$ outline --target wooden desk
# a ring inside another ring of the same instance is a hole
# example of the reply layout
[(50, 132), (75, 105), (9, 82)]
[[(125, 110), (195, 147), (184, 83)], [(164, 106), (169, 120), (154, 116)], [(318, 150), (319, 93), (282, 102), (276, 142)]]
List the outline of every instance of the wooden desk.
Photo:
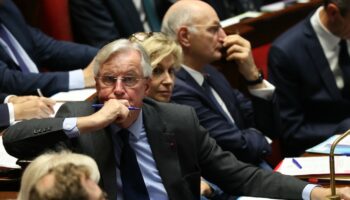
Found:
[[(308, 16), (311, 12), (321, 5), (322, 0), (311, 0), (307, 3), (297, 3), (289, 6), (282, 10), (270, 13), (266, 13), (259, 17), (246, 19), (237, 24), (232, 25), (224, 28), (225, 32), (228, 34), (234, 34), (238, 32), (243, 37), (251, 42), (252, 48), (258, 47), (262, 45), (271, 43), (273, 41), (280, 35), (292, 26)], [(229, 62), (223, 59), (213, 63), (225, 76), (230, 83), (232, 87), (236, 88), (240, 90), (245, 93), (247, 93), (247, 89), (243, 79), (235, 66), (235, 63)]]
[(270, 43), (289, 28), (306, 17), (321, 4), (322, 0), (311, 0), (307, 3), (297, 3), (289, 6), (282, 10), (270, 13), (266, 13), (261, 16), (254, 18), (249, 18), (244, 20), (237, 24), (232, 25), (228, 27), (224, 28), (225, 32), (229, 34), (234, 34), (238, 32), (242, 36), (247, 39), (251, 42), (253, 48), (260, 46), (264, 44)]

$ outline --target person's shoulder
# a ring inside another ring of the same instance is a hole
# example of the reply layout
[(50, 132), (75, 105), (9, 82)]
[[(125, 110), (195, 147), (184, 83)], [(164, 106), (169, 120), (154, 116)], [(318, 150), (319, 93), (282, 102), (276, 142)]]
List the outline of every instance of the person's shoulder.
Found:
[(147, 109), (153, 109), (160, 114), (179, 113), (183, 113), (192, 112), (193, 108), (189, 106), (185, 105), (178, 104), (174, 103), (167, 103), (156, 101), (150, 98), (145, 98), (144, 101), (145, 107), (147, 107)]
[(276, 39), (273, 43), (273, 45), (277, 45), (284, 46), (294, 45), (301, 44), (300, 39), (306, 38), (306, 33), (309, 32), (309, 28), (311, 27), (310, 20), (310, 18), (306, 18), (301, 21), (286, 31)]

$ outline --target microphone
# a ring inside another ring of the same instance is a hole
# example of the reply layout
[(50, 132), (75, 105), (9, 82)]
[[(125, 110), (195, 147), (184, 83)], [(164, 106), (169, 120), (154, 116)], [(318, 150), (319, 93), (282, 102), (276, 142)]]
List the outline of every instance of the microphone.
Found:
[(327, 199), (332, 200), (341, 200), (340, 196), (336, 194), (335, 179), (335, 169), (334, 152), (336, 147), (338, 143), (350, 134), (350, 129), (349, 129), (335, 140), (332, 144), (330, 150), (330, 158), (329, 162), (330, 166), (330, 179), (331, 195), (327, 196)]

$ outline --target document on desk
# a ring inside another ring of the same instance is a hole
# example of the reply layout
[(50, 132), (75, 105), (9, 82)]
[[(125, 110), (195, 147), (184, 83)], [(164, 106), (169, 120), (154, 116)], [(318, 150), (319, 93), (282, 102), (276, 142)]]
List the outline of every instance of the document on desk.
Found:
[(96, 91), (96, 89), (94, 88), (85, 88), (87, 89), (73, 90), (66, 92), (60, 92), (50, 97), (52, 99), (56, 101), (64, 102), (71, 101), (84, 101), (94, 94)]
[[(289, 158), (285, 158), (275, 169), (275, 171), (279, 172), (286, 175), (296, 176), (311, 175), (317, 175), (328, 174), (330, 173), (329, 162), (329, 156), (316, 156), (314, 157), (303, 157)], [(350, 174), (350, 157), (346, 156), (335, 156), (335, 174)]]
[(17, 158), (14, 157), (8, 154), (5, 149), (3, 145), (2, 136), (0, 136), (0, 167), (11, 168), (19, 169), (21, 168), (20, 166), (16, 164)]
[(248, 18), (254, 18), (258, 17), (262, 15), (262, 13), (257, 11), (248, 11), (246, 12), (241, 14), (227, 19), (221, 21), (220, 23), (222, 27), (227, 27), (232, 25), (235, 24), (239, 23), (242, 20)]
[(279, 200), (277, 199), (266, 198), (256, 197), (242, 196), (240, 197), (238, 197), (237, 200)]
[[(306, 150), (306, 152), (312, 153), (316, 153), (329, 154), (331, 145), (340, 135), (335, 135), (333, 136), (332, 136), (323, 142), (311, 148)], [(350, 136), (348, 136), (343, 139), (343, 140), (339, 142), (335, 149), (335, 154), (346, 154), (346, 155), (350, 154)]]

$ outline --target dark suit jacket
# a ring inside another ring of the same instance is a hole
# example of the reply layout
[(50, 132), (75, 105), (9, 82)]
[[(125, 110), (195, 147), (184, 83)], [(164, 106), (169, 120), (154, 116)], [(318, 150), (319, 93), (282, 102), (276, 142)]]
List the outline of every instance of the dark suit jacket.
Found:
[(272, 45), (269, 55), (269, 79), (276, 87), (276, 93), (279, 97), (281, 116), (283, 124), (283, 135), (285, 151), (287, 155), (298, 155), (308, 148), (319, 143), (334, 134), (338, 124), (344, 120), (343, 125), (348, 124), (346, 119), (350, 116), (350, 102), (342, 98), (341, 92), (336, 85), (333, 73), (331, 71), (327, 60), (316, 35), (311, 25), (309, 17), (304, 20), (279, 37)]
[[(230, 194), (260, 196), (289, 199), (300, 199), (302, 191), (306, 183), (289, 176), (283, 176), (278, 173), (272, 173), (238, 161), (231, 153), (222, 151), (199, 124), (194, 111), (189, 107), (172, 104), (159, 103), (152, 100), (146, 100), (142, 108), (144, 123), (148, 139), (158, 170), (170, 199), (199, 199), (200, 177), (201, 175), (211, 182), (214, 182)], [(18, 157), (34, 156), (45, 147), (54, 146), (59, 141), (74, 150), (88, 155), (94, 158), (98, 164), (101, 175), (101, 184), (111, 199), (116, 199), (116, 169), (115, 160), (110, 133), (105, 129), (82, 135), (76, 139), (68, 140), (62, 129), (63, 118), (53, 118), (55, 119), (30, 120), (15, 124), (6, 131), (3, 137), (5, 149), (11, 154)], [(79, 116), (89, 115), (95, 111), (88, 102), (66, 103), (59, 111), (56, 117)]]
[[(44, 66), (51, 70), (60, 71), (77, 69), (86, 67), (91, 61), (97, 52), (97, 49), (88, 46), (75, 44), (73, 43), (54, 40), (36, 29), (28, 26), (20, 12), (11, 0), (4, 0), (0, 5), (0, 23), (3, 23), (6, 27), (14, 36), (29, 56), (39, 68), (39, 72)], [(29, 94), (35, 94), (37, 88), (41, 88), (44, 95), (51, 95), (60, 91), (68, 91), (68, 72), (59, 72), (36, 74), (25, 74), (21, 73), (19, 68), (7, 53), (5, 49), (0, 46), (0, 91), (5, 92), (9, 92), (22, 95)]]
[(9, 115), (8, 106), (5, 104), (0, 104), (0, 130), (1, 130), (8, 127), (9, 125)]
[(264, 137), (260, 130), (265, 134), (272, 138), (276, 137), (278, 131), (276, 127), (278, 119), (274, 120), (275, 112), (278, 116), (278, 111), (273, 111), (276, 109), (275, 98), (272, 102), (257, 98), (253, 98), (253, 103), (241, 93), (237, 90), (233, 89), (227, 81), (224, 76), (211, 66), (206, 66), (204, 72), (210, 75), (213, 83), (213, 89), (220, 95), (236, 124), (229, 122), (226, 119), (211, 101), (202, 88), (192, 77), (189, 73), (182, 69), (176, 74), (177, 79), (172, 97), (173, 102), (192, 106), (195, 109), (201, 125), (209, 131), (210, 136), (214, 138), (221, 147), (225, 150), (233, 152), (240, 160), (256, 164), (260, 162), (262, 158), (270, 152), (271, 148)]
[[(118, 38), (126, 38), (136, 32), (140, 32), (145, 31), (138, 12), (135, 7), (132, 0), (69, 0), (69, 4), (71, 19), (75, 41), (100, 47)], [(160, 20), (161, 20), (166, 11), (171, 4), (171, 0), (154, 0), (155, 6), (158, 12), (157, 14)]]

